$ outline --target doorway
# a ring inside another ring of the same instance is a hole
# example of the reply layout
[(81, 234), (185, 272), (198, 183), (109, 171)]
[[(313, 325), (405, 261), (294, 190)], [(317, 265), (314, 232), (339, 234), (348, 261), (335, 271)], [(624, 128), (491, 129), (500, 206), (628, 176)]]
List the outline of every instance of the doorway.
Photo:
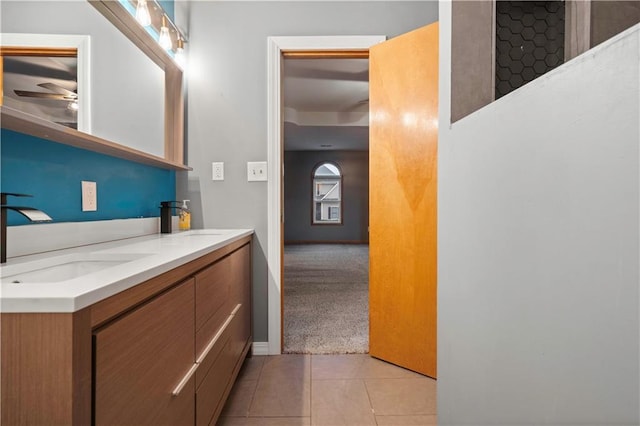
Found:
[(283, 197), (284, 201), (283, 308), (283, 353), (333, 354), (350, 353), (368, 353), (368, 214), (369, 175), (368, 158), (369, 119), (368, 115), (369, 79), (368, 52), (285, 52), (283, 64), (284, 146), (284, 168)]
[[(437, 327), (437, 168), (439, 37), (438, 23), (434, 23), (386, 41), (360, 48), (369, 50), (371, 127), (370, 132), (370, 265), (369, 269), (370, 355), (432, 377), (436, 378)], [(268, 239), (269, 293), (279, 295), (277, 299), (269, 297), (269, 350), (279, 354), (282, 335), (273, 335), (273, 327), (281, 329), (283, 222), (282, 174), (282, 131), (281, 74), (283, 50), (277, 39), (270, 38), (268, 51), (269, 99), (272, 103), (268, 108), (270, 180), (268, 187)], [(293, 50), (314, 50), (314, 47), (302, 49), (305, 41), (316, 40), (315, 50), (323, 50), (322, 44), (333, 37), (292, 39)], [(351, 50), (343, 45), (342, 50)]]
[(282, 350), (282, 284), (284, 243), (284, 206), (282, 186), (283, 182), (283, 158), (284, 152), (282, 127), (284, 112), (281, 95), (282, 85), (283, 53), (299, 51), (315, 52), (338, 51), (354, 51), (367, 52), (369, 47), (385, 40), (385, 36), (328, 36), (324, 37), (269, 37), (268, 45), (268, 163), (273, 165), (268, 172), (268, 251), (269, 285), (268, 292), (269, 324), (268, 333), (269, 337), (268, 354), (280, 354)]

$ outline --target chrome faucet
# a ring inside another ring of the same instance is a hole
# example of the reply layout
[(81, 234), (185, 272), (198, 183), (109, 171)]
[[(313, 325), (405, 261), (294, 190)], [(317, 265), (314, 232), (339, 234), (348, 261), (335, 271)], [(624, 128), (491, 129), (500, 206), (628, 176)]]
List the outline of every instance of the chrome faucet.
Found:
[(179, 203), (179, 201), (162, 201), (160, 207), (161, 211), (160, 215), (161, 223), (161, 233), (172, 233), (172, 209), (184, 210), (179, 206), (171, 204)]
[(0, 209), (0, 263), (6, 263), (7, 257), (7, 210), (13, 210), (18, 212), (25, 216), (32, 222), (48, 222), (53, 220), (45, 213), (32, 207), (16, 206), (7, 205), (7, 196), (26, 197), (31, 197), (31, 195), (14, 193), (0, 193), (1, 200)]

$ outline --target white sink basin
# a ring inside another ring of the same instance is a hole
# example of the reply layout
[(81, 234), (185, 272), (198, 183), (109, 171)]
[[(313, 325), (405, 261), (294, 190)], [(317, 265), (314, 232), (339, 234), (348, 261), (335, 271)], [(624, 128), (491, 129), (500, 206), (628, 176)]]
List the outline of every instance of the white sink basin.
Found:
[(148, 256), (150, 254), (132, 253), (77, 253), (2, 267), (1, 272), (1, 282), (18, 284), (25, 283), (51, 283), (69, 280), (110, 268)]

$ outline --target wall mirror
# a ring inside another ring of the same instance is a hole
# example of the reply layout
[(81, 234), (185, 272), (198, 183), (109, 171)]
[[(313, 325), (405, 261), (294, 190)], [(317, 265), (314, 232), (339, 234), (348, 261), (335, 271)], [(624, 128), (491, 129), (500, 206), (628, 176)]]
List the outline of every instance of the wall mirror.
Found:
[[(20, 45), (48, 49), (65, 47), (78, 48), (78, 41), (69, 41), (69, 34), (80, 34), (87, 42), (80, 46), (77, 67), (77, 87), (74, 91), (70, 75), (66, 82), (52, 80), (52, 76), (31, 76), (31, 85), (18, 90), (47, 93), (60, 86), (78, 95), (77, 130), (105, 140), (110, 151), (117, 150), (117, 144), (125, 147), (124, 152), (134, 157), (138, 154), (173, 166), (181, 166), (183, 162), (182, 72), (167, 53), (158, 46), (149, 48), (145, 44), (157, 44), (137, 23), (117, 1), (38, 1), (34, 2), (8, 1), (1, 4), (0, 24), (3, 32), (0, 42), (3, 48)], [(15, 106), (18, 101), (25, 105), (25, 99), (17, 100), (5, 92), (3, 107)], [(5, 90), (8, 84), (14, 85), (16, 78), (4, 68)], [(59, 116), (53, 114), (51, 122), (62, 123), (69, 117), (59, 110)], [(35, 95), (43, 98), (29, 101), (31, 112), (49, 95)], [(59, 39), (67, 37), (67, 46), (60, 46)], [(21, 39), (20, 44), (14, 40), (19, 34)], [(6, 63), (13, 67), (12, 58)], [(73, 67), (69, 58), (67, 66)], [(70, 120), (68, 128), (74, 126)]]

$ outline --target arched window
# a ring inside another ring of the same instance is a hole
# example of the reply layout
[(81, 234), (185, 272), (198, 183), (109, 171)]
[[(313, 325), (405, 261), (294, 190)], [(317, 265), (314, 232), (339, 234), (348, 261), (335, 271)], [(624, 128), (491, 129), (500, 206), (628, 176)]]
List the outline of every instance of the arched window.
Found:
[(313, 185), (312, 189), (313, 193), (312, 224), (342, 224), (342, 175), (337, 165), (329, 162), (323, 162), (315, 167), (313, 173)]

